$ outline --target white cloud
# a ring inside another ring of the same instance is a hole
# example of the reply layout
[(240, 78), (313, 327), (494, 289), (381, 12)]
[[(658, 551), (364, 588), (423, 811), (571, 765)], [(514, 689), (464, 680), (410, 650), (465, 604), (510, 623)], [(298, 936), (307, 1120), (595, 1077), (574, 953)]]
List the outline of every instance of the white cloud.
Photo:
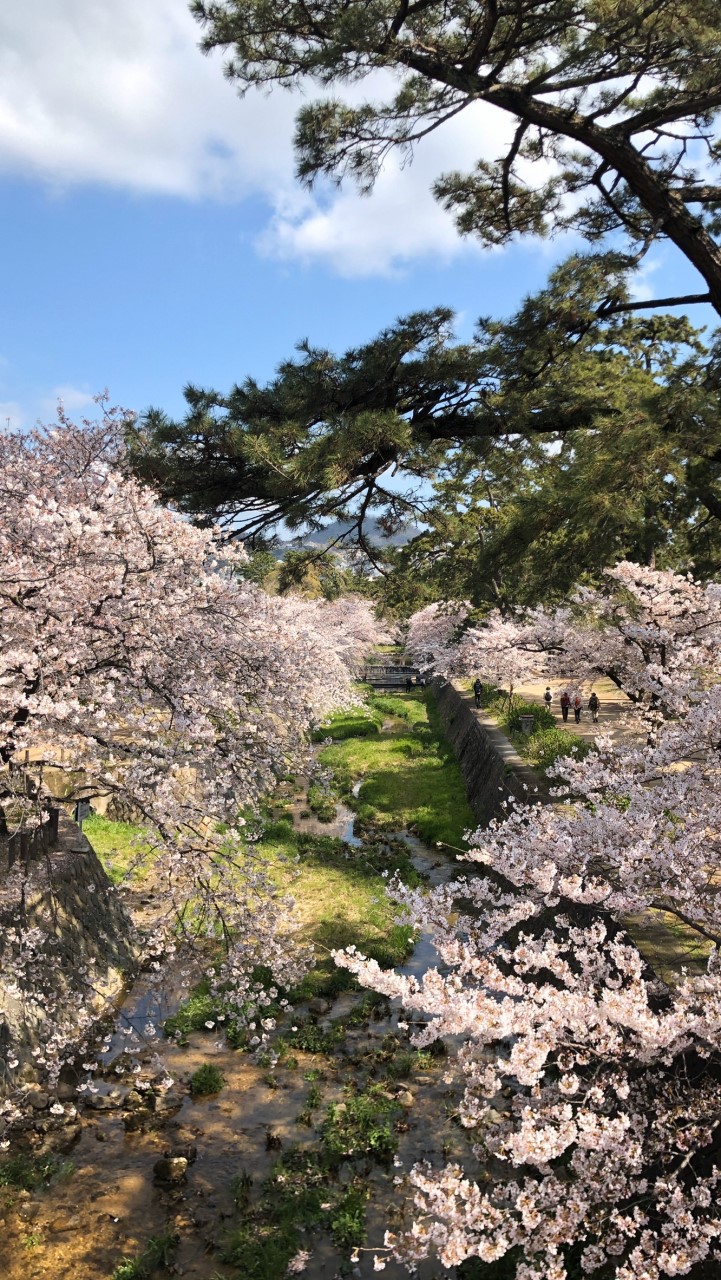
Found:
[[(419, 148), (414, 164), (403, 168), (391, 158), (370, 199), (361, 198), (351, 186), (318, 196), (300, 192), (293, 175), (292, 132), (299, 95), (250, 93), (242, 102), (222, 74), (220, 57), (203, 58), (197, 46), (201, 33), (182, 0), (34, 0), (23, 3), (0, 5), (0, 170), (30, 175), (60, 189), (87, 183), (183, 198), (239, 199), (260, 194), (270, 207), (269, 224), (257, 242), (260, 252), (277, 259), (322, 262), (344, 276), (390, 274), (419, 259), (449, 260), (460, 253), (478, 253), (477, 244), (461, 241), (450, 218), (429, 193), (433, 178), (452, 167), (469, 168), (480, 155), (496, 156), (510, 128), (503, 114), (479, 103), (429, 137)], [(352, 90), (355, 97), (387, 88), (387, 72)]]
[(241, 195), (269, 184), (282, 173), (292, 174), (291, 144), (293, 105), (286, 94), (264, 99), (254, 94), (241, 104), (233, 87), (223, 79), (219, 58), (204, 58), (196, 46), (201, 33), (183, 0), (62, 0), (32, 0), (31, 4), (9, 3), (0, 7), (0, 168), (32, 175), (62, 186), (86, 182), (101, 183), (131, 190), (188, 197)]
[(95, 407), (95, 400), (94, 393), (87, 390), (67, 385), (53, 387), (40, 401), (40, 406), (43, 416), (55, 417), (59, 401), (68, 414), (93, 409), (93, 416), (98, 416), (99, 411)]
[(370, 198), (360, 197), (351, 184), (289, 208), (279, 205), (269, 226), (257, 240), (261, 252), (278, 259), (299, 259), (307, 263), (324, 261), (342, 276), (392, 275), (419, 258), (447, 262), (461, 253), (475, 255), (484, 250), (475, 239), (460, 240), (452, 215), (443, 210), (432, 194), (432, 183), (441, 173), (457, 168), (470, 169), (478, 158), (496, 158), (511, 128), (502, 113), (485, 104), (474, 105), (419, 145), (412, 164), (402, 165), (396, 155), (387, 159)]

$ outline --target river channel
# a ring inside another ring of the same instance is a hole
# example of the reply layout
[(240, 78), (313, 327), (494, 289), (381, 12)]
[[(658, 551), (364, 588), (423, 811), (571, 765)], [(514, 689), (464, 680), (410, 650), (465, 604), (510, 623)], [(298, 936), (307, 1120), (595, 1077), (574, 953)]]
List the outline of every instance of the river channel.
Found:
[[(138, 1256), (150, 1238), (169, 1231), (180, 1240), (166, 1273), (201, 1280), (240, 1280), (239, 1270), (220, 1261), (221, 1245), (236, 1216), (231, 1180), (246, 1171), (259, 1189), (283, 1149), (312, 1141), (313, 1133), (297, 1124), (313, 1078), (323, 1095), (318, 1121), (329, 1103), (341, 1103), (355, 1072), (367, 1071), (367, 1059), (392, 1036), (403, 1037), (398, 1009), (391, 1007), (364, 1026), (348, 1028), (336, 1054), (323, 1056), (298, 1051), (294, 1070), (278, 1069), (270, 1083), (268, 1071), (212, 1033), (191, 1033), (185, 1043), (162, 1042), (164, 1069), (173, 1080), (156, 1127), (133, 1132), (126, 1099), (133, 1082), (109, 1072), (67, 1133), (68, 1176), (42, 1191), (23, 1193), (0, 1209), (0, 1277), (9, 1280), (111, 1280), (122, 1259)], [(448, 1063), (441, 1058), (397, 1083), (402, 1115), (397, 1125), (399, 1146), (392, 1166), (368, 1165), (364, 1171), (370, 1192), (365, 1247), (356, 1261), (325, 1234), (308, 1232), (306, 1276), (311, 1280), (373, 1276), (374, 1249), (382, 1245), (386, 1225), (410, 1221), (410, 1194), (402, 1175), (420, 1158), (438, 1164), (457, 1157), (469, 1162), (468, 1142), (453, 1118), (457, 1096), (446, 1080)], [(115, 1062), (125, 1043), (124, 1031), (130, 1024), (140, 1031), (149, 1019), (160, 1024), (177, 1008), (182, 986), (171, 972), (158, 979), (140, 978), (124, 999), (113, 1038), (103, 1060)], [(408, 843), (413, 864), (430, 885), (450, 880), (456, 868), (453, 859), (425, 846), (411, 832), (392, 832)], [(297, 830), (339, 837), (352, 847), (360, 845), (351, 808), (339, 803), (333, 823), (321, 823), (298, 804), (292, 817)], [(193, 1098), (186, 1087), (190, 1074), (209, 1060), (222, 1070), (226, 1086), (214, 1097)], [(153, 1169), (160, 1157), (181, 1154), (192, 1157), (185, 1178), (176, 1186), (159, 1185)], [(439, 961), (429, 935), (420, 933), (414, 951), (401, 971), (419, 977)], [(359, 995), (344, 993), (323, 1014), (325, 1022), (340, 1022), (359, 1001)], [(454, 1274), (429, 1262), (414, 1274), (425, 1280)], [(393, 1280), (409, 1273), (389, 1260), (383, 1275)], [(147, 1062), (146, 1078), (152, 1078), (153, 1066)], [(350, 1176), (342, 1166), (338, 1177)]]

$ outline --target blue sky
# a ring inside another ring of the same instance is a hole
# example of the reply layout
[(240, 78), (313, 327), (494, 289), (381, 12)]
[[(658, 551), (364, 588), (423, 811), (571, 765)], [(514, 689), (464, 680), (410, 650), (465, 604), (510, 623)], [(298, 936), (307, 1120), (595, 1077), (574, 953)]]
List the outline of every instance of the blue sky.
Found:
[[(436, 174), (497, 153), (506, 121), (480, 106), (425, 143), (410, 168), (388, 165), (371, 199), (362, 199), (350, 188), (308, 196), (293, 179), (291, 140), (296, 100), (284, 94), (238, 100), (214, 61), (197, 52), (197, 31), (182, 0), (125, 0), (121, 8), (107, 0), (36, 0), (0, 17), (0, 227), (4, 252), (0, 296), (0, 425), (49, 420), (59, 394), (70, 412), (88, 413), (92, 394), (108, 386), (112, 401), (140, 411), (151, 404), (179, 413), (186, 380), (222, 389), (249, 373), (264, 379), (302, 336), (337, 350), (364, 341), (401, 313), (444, 303), (459, 312), (459, 333), (467, 336), (478, 314), (506, 315), (528, 291), (541, 287), (551, 267), (572, 245), (525, 243), (492, 254), (460, 238), (428, 192)], [(641, 288), (667, 293), (700, 287), (664, 248), (651, 259)]]

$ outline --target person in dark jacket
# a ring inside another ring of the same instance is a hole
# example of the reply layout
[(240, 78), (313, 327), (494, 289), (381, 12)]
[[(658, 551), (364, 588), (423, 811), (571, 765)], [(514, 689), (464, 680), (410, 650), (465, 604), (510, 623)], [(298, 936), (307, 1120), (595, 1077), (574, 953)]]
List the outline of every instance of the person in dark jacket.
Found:
[(569, 709), (571, 702), (570, 696), (567, 689), (561, 694), (560, 703), (563, 722), (567, 722)]
[(482, 691), (482, 683), (479, 678), (476, 678), (473, 685), (473, 689), (475, 700), (475, 706), (480, 709), (481, 705)]
[(588, 708), (592, 714), (592, 719), (593, 723), (598, 723), (598, 718), (600, 707), (600, 703), (597, 695), (594, 690), (590, 696), (588, 703)]

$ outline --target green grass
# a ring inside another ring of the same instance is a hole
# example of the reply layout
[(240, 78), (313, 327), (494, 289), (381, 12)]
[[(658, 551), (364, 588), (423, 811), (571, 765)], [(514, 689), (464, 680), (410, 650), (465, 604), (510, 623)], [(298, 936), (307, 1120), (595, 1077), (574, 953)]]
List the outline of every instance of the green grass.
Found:
[(387, 1096), (379, 1085), (370, 1085), (366, 1091), (347, 1098), (344, 1103), (330, 1105), (321, 1133), (321, 1143), (324, 1157), (330, 1167), (337, 1167), (345, 1160), (370, 1157), (382, 1164), (388, 1164), (398, 1147), (398, 1140), (393, 1128), (393, 1121), (399, 1111), (398, 1104)]
[(373, 698), (374, 705), (382, 704), (401, 723), (371, 739), (350, 739), (324, 748), (320, 758), (323, 765), (354, 780), (363, 779), (355, 805), (361, 822), (372, 828), (390, 830), (412, 827), (425, 842), (431, 845), (441, 842), (457, 847), (462, 845), (464, 831), (477, 825), (467, 800), (463, 781), (457, 761), (443, 738), (432, 697), (415, 692)]
[(318, 817), (321, 822), (332, 822), (336, 815), (336, 789), (325, 789), (317, 783), (311, 783), (308, 788), (307, 795), (308, 808)]
[(172, 1261), (173, 1254), (179, 1244), (179, 1239), (177, 1235), (167, 1232), (158, 1236), (150, 1238), (141, 1253), (135, 1259), (123, 1258), (112, 1274), (112, 1280), (147, 1280), (160, 1267), (167, 1268)]
[[(83, 821), (83, 831), (93, 847), (111, 881), (116, 885), (124, 880), (130, 871), (137, 878), (142, 879), (147, 874), (148, 868), (147, 862), (143, 865), (143, 855), (147, 853), (148, 845), (143, 843), (144, 828), (131, 823), (112, 821), (99, 815), (93, 815)], [(135, 863), (139, 864), (136, 872)]]
[(192, 1074), (190, 1081), (190, 1094), (195, 1097), (208, 1096), (219, 1093), (226, 1083), (224, 1075), (218, 1067), (210, 1063), (205, 1063)]
[[(311, 1147), (290, 1147), (274, 1166), (257, 1199), (251, 1199), (251, 1179), (243, 1171), (231, 1181), (238, 1217), (222, 1248), (221, 1260), (237, 1268), (239, 1280), (275, 1280), (287, 1274), (288, 1263), (301, 1249), (312, 1250), (311, 1232), (324, 1231), (344, 1251), (363, 1243), (365, 1236), (365, 1207), (370, 1195), (365, 1178), (353, 1170), (361, 1163), (366, 1170), (368, 1161), (387, 1164), (398, 1146), (392, 1123), (399, 1107), (376, 1085), (361, 1093), (348, 1096), (346, 1103), (329, 1106), (318, 1138)], [(342, 1187), (337, 1180), (338, 1165), (347, 1162), (351, 1168), (350, 1180)], [(302, 1122), (313, 1122), (310, 1113)]]
[(59, 1181), (69, 1178), (76, 1167), (71, 1160), (63, 1160), (56, 1155), (34, 1156), (22, 1152), (0, 1161), (0, 1188), (31, 1191), (47, 1186), (53, 1180)]
[(327, 722), (314, 731), (311, 739), (316, 742), (321, 742), (330, 737), (337, 741), (351, 737), (372, 737), (378, 733), (383, 719), (382, 715), (368, 707), (364, 707), (347, 711), (339, 712), (329, 717)]
[(424, 723), (427, 717), (426, 715), (424, 695), (420, 690), (409, 693), (399, 694), (372, 694), (369, 699), (370, 705), (385, 716), (392, 716), (405, 721), (412, 725), (418, 723)]
[[(286, 822), (268, 823), (265, 840), (255, 846), (281, 887), (288, 887), (296, 900), (296, 915), (302, 927), (303, 939), (317, 945), (317, 962), (297, 987), (287, 993), (292, 1003), (318, 996), (332, 999), (341, 992), (359, 988), (354, 976), (334, 963), (329, 951), (352, 944), (385, 967), (394, 967), (404, 962), (413, 949), (413, 929), (397, 922), (398, 909), (386, 892), (388, 877), (397, 871), (405, 881), (415, 886), (422, 882), (411, 862), (404, 841), (379, 844), (372, 842), (354, 850), (335, 837), (294, 833)], [(218, 1035), (218, 1020), (222, 1015), (226, 1036), (235, 1047), (244, 1047), (246, 1035), (231, 1006), (225, 1007), (222, 995), (210, 995), (208, 979), (203, 979), (165, 1024), (165, 1035), (183, 1038), (193, 1032), (206, 1032), (206, 1022), (214, 1022), (213, 1034)], [(273, 985), (270, 975), (256, 975), (267, 986)], [(280, 862), (280, 856), (299, 860), (290, 865)], [(287, 1040), (298, 1048), (304, 1047), (290, 1035)]]

